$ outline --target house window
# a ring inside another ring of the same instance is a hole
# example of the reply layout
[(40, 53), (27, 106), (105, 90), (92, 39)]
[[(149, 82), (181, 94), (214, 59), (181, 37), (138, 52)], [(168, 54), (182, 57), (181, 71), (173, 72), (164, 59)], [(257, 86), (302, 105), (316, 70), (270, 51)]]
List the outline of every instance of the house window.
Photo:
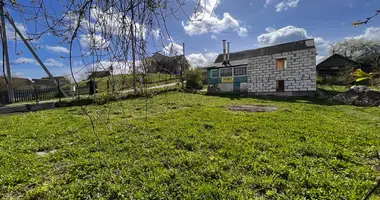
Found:
[(284, 80), (277, 80), (276, 83), (276, 92), (284, 92), (285, 91), (285, 87)]
[(213, 69), (212, 71), (211, 69), (211, 78), (218, 78), (219, 76), (218, 70), (217, 69)]
[(280, 58), (276, 59), (276, 68), (278, 69), (282, 69), (286, 68), (287, 63), (286, 58)]
[(232, 75), (232, 68), (224, 68), (220, 69), (220, 77), (231, 77)]
[(235, 67), (234, 70), (234, 76), (246, 76), (247, 74), (247, 67)]

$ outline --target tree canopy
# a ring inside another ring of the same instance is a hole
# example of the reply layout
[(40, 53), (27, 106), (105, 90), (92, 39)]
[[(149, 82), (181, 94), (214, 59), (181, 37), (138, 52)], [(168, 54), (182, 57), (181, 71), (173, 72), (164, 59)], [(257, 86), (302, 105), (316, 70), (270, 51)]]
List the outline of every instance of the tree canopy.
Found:
[(329, 54), (333, 54), (336, 53), (351, 59), (358, 62), (362, 64), (370, 65), (374, 67), (379, 68), (380, 66), (380, 40), (373, 40), (362, 38), (348, 38), (329, 47)]

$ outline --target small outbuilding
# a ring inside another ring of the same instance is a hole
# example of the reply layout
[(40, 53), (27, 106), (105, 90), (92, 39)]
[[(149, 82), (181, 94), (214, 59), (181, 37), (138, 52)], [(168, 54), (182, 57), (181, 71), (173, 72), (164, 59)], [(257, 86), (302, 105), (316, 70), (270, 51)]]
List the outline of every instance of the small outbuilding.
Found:
[(317, 75), (322, 77), (329, 76), (337, 76), (341, 72), (348, 67), (356, 68), (358, 67), (358, 63), (350, 59), (339, 54), (333, 54), (323, 59), (317, 66)]

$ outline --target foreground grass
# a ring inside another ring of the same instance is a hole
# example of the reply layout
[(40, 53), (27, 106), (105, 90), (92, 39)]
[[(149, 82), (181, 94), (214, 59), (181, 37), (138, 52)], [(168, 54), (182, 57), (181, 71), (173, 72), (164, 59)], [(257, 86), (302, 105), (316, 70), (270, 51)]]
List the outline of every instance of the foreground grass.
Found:
[[(213, 97), (194, 94), (170, 93), (157, 96), (152, 99), (138, 99), (112, 103), (101, 106), (90, 106), (86, 108), (94, 119), (96, 134), (94, 134), (86, 115), (77, 107), (14, 115), (0, 116), (0, 198), (53, 199), (103, 198), (108, 199), (165, 199), (169, 198), (192, 199), (258, 199), (262, 198), (291, 199), (309, 198), (316, 199), (362, 199), (368, 190), (375, 185), (376, 177), (380, 175), (376, 170), (379, 164), (380, 138), (378, 132), (380, 125), (380, 108), (361, 108), (349, 106), (328, 106), (305, 100), (291, 99), (287, 101), (244, 98)], [(234, 112), (227, 110), (225, 106), (236, 104), (253, 104), (278, 106), (279, 110), (271, 113), (254, 113)]]

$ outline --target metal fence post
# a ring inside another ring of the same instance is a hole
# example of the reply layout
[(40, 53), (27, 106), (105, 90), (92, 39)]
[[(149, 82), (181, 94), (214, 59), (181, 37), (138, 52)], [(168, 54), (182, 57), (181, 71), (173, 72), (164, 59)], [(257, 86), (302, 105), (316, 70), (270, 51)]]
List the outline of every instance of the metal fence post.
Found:
[(61, 103), (61, 95), (60, 86), (60, 82), (58, 78), (57, 81), (58, 93), (59, 103)]
[(40, 103), (39, 102), (39, 98), (38, 91), (36, 87), (34, 87), (35, 94), (36, 100), (36, 104)]

